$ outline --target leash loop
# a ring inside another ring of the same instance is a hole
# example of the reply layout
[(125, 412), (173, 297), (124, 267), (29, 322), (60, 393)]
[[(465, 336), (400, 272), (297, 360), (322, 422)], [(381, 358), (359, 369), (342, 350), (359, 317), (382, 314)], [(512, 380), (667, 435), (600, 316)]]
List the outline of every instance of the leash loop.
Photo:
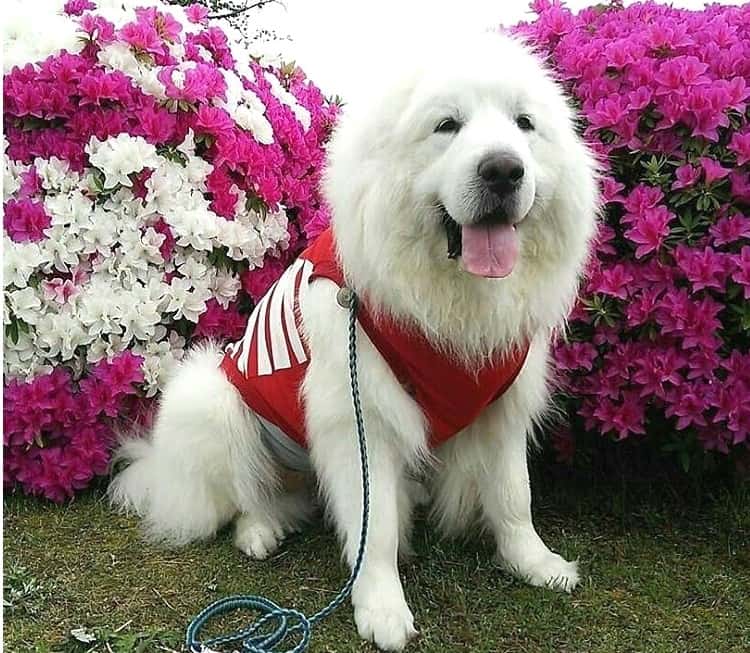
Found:
[[(225, 650), (227, 646), (240, 644), (239, 653), (302, 653), (308, 649), (312, 627), (333, 613), (349, 596), (360, 572), (364, 560), (368, 533), (370, 510), (370, 484), (366, 437), (358, 384), (356, 340), (356, 316), (359, 303), (358, 297), (352, 289), (345, 287), (339, 290), (337, 300), (342, 307), (349, 309), (348, 340), (350, 385), (359, 449), (362, 486), (362, 518), (359, 545), (355, 561), (348, 579), (336, 596), (323, 608), (309, 618), (297, 610), (280, 606), (266, 597), (255, 595), (237, 595), (219, 599), (202, 610), (190, 623), (186, 632), (186, 648), (192, 653), (218, 653), (213, 647), (220, 647)], [(239, 611), (255, 611), (262, 615), (247, 627), (224, 635), (220, 635), (201, 641), (199, 637), (207, 623), (225, 614)], [(288, 646), (295, 637), (297, 642), (290, 648), (277, 648), (282, 645)]]

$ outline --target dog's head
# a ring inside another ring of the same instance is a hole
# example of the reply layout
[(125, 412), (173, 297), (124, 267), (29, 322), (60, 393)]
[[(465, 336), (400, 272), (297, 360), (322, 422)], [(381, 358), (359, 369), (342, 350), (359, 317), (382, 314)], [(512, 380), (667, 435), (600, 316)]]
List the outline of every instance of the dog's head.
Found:
[(465, 290), (472, 274), (476, 284), (496, 283), (499, 288), (536, 276), (541, 283), (546, 269), (553, 277), (562, 274), (573, 288), (593, 232), (597, 201), (593, 159), (574, 131), (573, 115), (561, 90), (535, 55), (517, 40), (494, 32), (460, 45), (447, 43), (443, 51), (420, 57), (417, 64), (400, 69), (383, 82), (374, 82), (371, 97), (346, 109), (331, 145), (325, 188), (334, 213), (334, 225), (346, 259), (358, 250), (355, 268), (375, 256), (370, 262), (374, 268), (405, 268), (411, 276), (427, 274), (427, 268), (444, 283), (452, 275)]

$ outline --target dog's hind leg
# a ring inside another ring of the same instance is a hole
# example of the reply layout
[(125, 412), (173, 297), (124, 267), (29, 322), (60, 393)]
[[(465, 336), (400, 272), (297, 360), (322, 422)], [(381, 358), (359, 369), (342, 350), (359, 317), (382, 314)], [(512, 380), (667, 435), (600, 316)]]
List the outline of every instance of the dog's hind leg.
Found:
[(278, 491), (275, 466), (260, 437), (258, 422), (219, 367), (222, 354), (218, 347), (208, 345), (191, 351), (169, 381), (164, 391), (153, 432), (145, 439), (132, 438), (124, 442), (117, 457), (130, 463), (113, 481), (108, 491), (113, 504), (142, 516), (148, 534), (152, 539), (176, 546), (211, 536), (240, 512), (265, 517), (274, 513), (272, 499)]

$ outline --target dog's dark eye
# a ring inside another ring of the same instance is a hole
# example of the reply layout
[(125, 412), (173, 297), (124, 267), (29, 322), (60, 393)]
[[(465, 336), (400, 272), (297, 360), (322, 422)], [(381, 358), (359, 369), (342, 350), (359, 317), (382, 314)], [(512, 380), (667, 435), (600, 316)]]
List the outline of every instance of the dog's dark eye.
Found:
[(533, 122), (530, 116), (526, 114), (520, 114), (516, 119), (516, 123), (519, 128), (523, 131), (533, 131), (535, 127)]
[(461, 127), (460, 123), (456, 120), (452, 118), (445, 118), (438, 123), (434, 130), (435, 133), (455, 133), (459, 131)]

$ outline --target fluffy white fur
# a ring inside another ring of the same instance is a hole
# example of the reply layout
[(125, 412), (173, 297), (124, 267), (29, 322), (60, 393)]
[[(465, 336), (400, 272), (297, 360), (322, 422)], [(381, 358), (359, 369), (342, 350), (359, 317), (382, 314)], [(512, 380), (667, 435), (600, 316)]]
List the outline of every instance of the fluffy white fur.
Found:
[[(459, 532), (477, 515), (495, 536), (499, 558), (507, 568), (535, 585), (570, 591), (579, 581), (576, 565), (547, 549), (532, 525), (526, 454), (530, 430), (547, 405), (548, 349), (552, 331), (562, 326), (573, 301), (595, 223), (597, 198), (593, 159), (573, 131), (571, 113), (560, 90), (525, 46), (494, 34), (403, 67), (359, 105), (347, 106), (331, 144), (324, 188), (347, 281), (377, 310), (418, 325), (440, 348), (472, 365), (529, 337), (533, 342), (526, 365), (509, 391), (468, 428), (436, 451), (427, 451), (425, 418), (363, 333), (359, 333), (361, 393), (368, 435), (372, 489), (371, 532), (363, 570), (351, 596), (359, 634), (384, 650), (401, 651), (416, 631), (399, 576), (396, 560), (408, 545), (415, 472), (429, 468), (432, 515), (446, 533)], [(220, 349), (213, 346), (193, 350), (166, 388), (155, 428), (148, 439), (125, 442), (119, 456), (131, 463), (111, 484), (111, 497), (116, 504), (141, 514), (151, 536), (174, 545), (209, 536), (236, 518), (236, 544), (251, 557), (264, 558), (309, 515), (310, 500), (284, 490), (280, 472), (259, 438), (257, 421), (219, 369)], [(313, 283), (300, 310), (312, 359), (303, 388), (312, 461), (317, 481), (350, 565), (356, 555), (361, 518), (361, 490), (347, 366), (347, 313), (335, 303), (336, 286), (326, 280)], [(516, 203), (521, 257), (509, 278), (491, 280), (472, 276), (447, 257), (447, 242), (438, 207), (441, 203), (459, 225), (470, 222), (482, 207), (476, 179), (478, 159), (494, 151), (513, 152), (523, 160), (526, 172)], [(446, 116), (459, 117), (463, 128), (455, 134), (435, 133), (435, 125)], [(532, 116), (535, 131), (521, 131), (514, 120), (521, 113)]]

